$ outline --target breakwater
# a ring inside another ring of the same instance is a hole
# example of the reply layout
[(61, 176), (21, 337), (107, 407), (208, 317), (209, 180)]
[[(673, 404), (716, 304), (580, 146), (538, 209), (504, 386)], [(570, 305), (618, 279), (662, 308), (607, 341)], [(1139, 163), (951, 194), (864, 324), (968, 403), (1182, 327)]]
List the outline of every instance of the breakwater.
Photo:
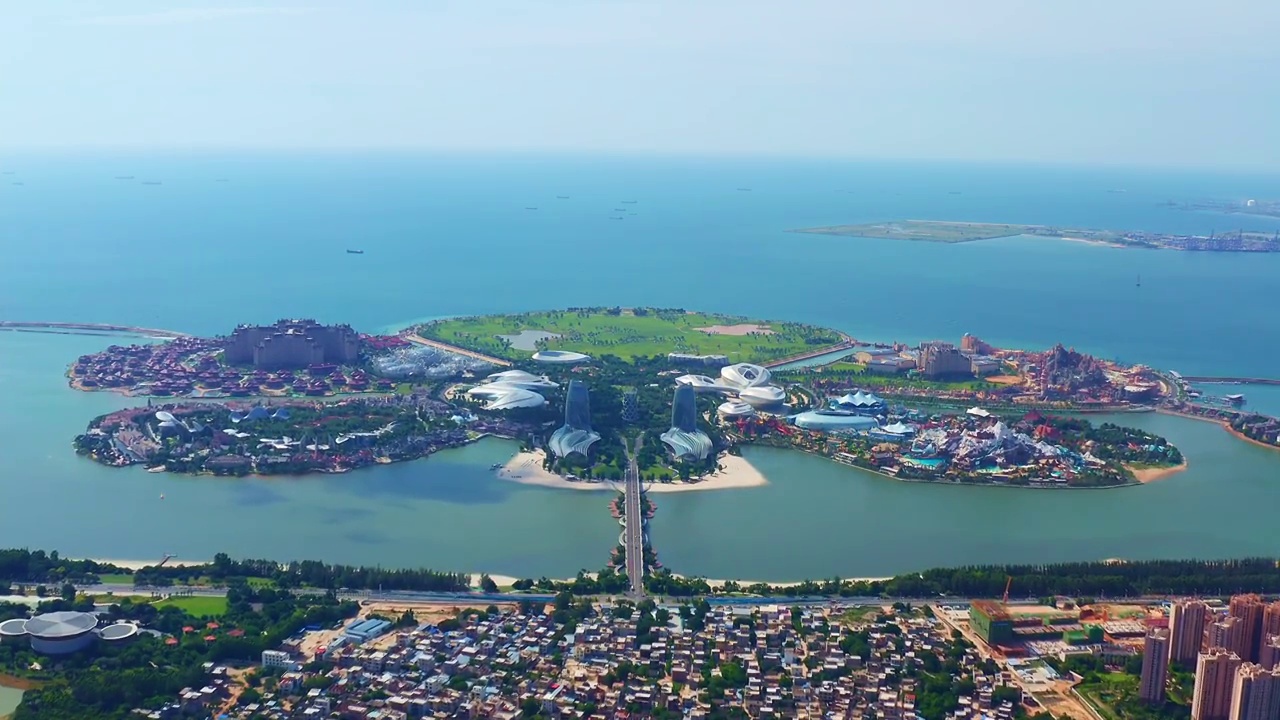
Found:
[(1198, 376), (1182, 376), (1181, 379), (1187, 382), (1195, 383), (1214, 384), (1242, 384), (1269, 385), (1280, 386), (1280, 379), (1270, 378), (1242, 377)]
[(188, 337), (188, 334), (175, 331), (132, 326), (92, 323), (40, 322), (0, 321), (0, 330), (36, 332), (45, 332), (57, 334), (76, 334), (87, 333), (171, 338)]

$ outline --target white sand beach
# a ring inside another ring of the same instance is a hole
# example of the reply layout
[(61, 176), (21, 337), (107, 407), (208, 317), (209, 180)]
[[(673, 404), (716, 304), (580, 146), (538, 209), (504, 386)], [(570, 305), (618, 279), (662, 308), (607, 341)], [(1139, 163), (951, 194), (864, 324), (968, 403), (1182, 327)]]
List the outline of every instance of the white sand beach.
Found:
[[(623, 488), (620, 482), (602, 481), (568, 480), (543, 468), (543, 451), (519, 452), (504, 466), (497, 471), (497, 477), (528, 485), (577, 490), (607, 490), (619, 493)], [(696, 481), (684, 482), (654, 483), (646, 488), (647, 493), (666, 493), (717, 490), (756, 487), (768, 484), (767, 479), (744, 459), (738, 456), (724, 455), (718, 460), (723, 469)]]

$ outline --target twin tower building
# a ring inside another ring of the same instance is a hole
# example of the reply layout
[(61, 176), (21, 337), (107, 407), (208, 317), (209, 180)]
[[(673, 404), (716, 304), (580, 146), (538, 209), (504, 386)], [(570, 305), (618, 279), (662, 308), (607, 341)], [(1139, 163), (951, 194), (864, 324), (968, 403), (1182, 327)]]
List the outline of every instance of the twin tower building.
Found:
[[(571, 380), (566, 393), (564, 424), (553, 433), (548, 443), (549, 452), (558, 457), (565, 457), (573, 453), (588, 455), (591, 446), (600, 439), (600, 435), (592, 430), (590, 418), (589, 393), (587, 386), (579, 380)], [(703, 460), (710, 454), (713, 447), (711, 439), (697, 427), (697, 412), (695, 395), (692, 386), (682, 385), (676, 387), (672, 405), (672, 427), (661, 435), (661, 440), (678, 459)]]

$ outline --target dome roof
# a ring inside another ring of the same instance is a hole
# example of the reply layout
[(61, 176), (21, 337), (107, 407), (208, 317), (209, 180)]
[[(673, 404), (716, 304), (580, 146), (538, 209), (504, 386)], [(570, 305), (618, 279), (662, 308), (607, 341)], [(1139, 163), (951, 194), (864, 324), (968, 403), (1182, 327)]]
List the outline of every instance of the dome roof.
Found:
[(721, 376), (725, 383), (741, 388), (763, 385), (769, 382), (771, 375), (769, 370), (761, 366), (749, 363), (740, 363), (722, 368)]
[(580, 353), (570, 351), (548, 350), (543, 350), (533, 354), (532, 359), (539, 362), (560, 363), (569, 364), (583, 362), (590, 360), (590, 356)]
[(61, 611), (38, 615), (26, 621), (25, 629), (28, 634), (39, 638), (48, 639), (66, 638), (82, 634), (91, 630), (97, 626), (97, 617), (88, 613), (69, 611)]
[(745, 388), (739, 392), (739, 398), (744, 402), (757, 407), (764, 407), (781, 404), (786, 398), (786, 394), (780, 387), (769, 385)]

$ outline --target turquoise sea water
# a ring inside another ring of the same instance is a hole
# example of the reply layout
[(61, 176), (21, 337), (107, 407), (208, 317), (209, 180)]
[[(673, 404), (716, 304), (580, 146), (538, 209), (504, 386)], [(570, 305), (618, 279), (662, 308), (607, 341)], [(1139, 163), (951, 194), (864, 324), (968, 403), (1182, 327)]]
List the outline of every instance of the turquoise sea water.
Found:
[[(302, 315), (382, 330), (427, 317), (597, 304), (678, 306), (829, 325), (868, 340), (956, 339), (966, 331), (998, 344), (1039, 348), (1059, 342), (1102, 355), (1197, 374), (1277, 376), (1279, 257), (1108, 249), (1072, 242), (1021, 238), (952, 245), (790, 234), (788, 228), (909, 218), (957, 219), (1190, 232), (1280, 228), (1276, 220), (1170, 209), (1159, 202), (1280, 196), (1280, 178), (1025, 167), (713, 160), (302, 154), (244, 156), (8, 156), (1, 159), (0, 222), (0, 319), (108, 322), (218, 334), (238, 323)], [(112, 341), (87, 337), (0, 333), (0, 543), (122, 558), (207, 557), (220, 550), (239, 555), (421, 565), (524, 574), (564, 574), (600, 565), (618, 534), (601, 495), (529, 488), (495, 480), (486, 468), (511, 452), (509, 443), (484, 443), (415, 463), (303, 480), (212, 481), (98, 467), (71, 455), (68, 442), (90, 418), (128, 400), (68, 391), (60, 374), (75, 357)], [(772, 481), (767, 488), (659, 497), (653, 535), (665, 564), (679, 571), (770, 578), (872, 574), (956, 562), (1279, 552), (1267, 514), (1276, 504), (1280, 455), (1233, 440), (1214, 425), (1148, 415), (1131, 421), (1167, 434), (1186, 449), (1192, 469), (1174, 478), (1130, 491), (1064, 493), (904, 485), (808, 456), (758, 449), (746, 454)], [(1279, 401), (1268, 391), (1242, 390), (1261, 411)], [(1205, 507), (1233, 513), (1231, 523), (1203, 523)], [(637, 213), (618, 221), (615, 206)]]

